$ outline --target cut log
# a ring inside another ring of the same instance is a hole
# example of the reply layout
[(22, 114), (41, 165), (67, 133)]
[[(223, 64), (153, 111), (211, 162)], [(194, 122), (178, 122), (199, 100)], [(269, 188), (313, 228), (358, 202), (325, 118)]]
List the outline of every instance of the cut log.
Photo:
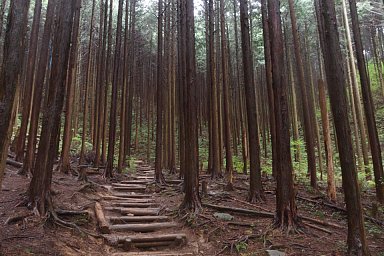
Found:
[(119, 253), (115, 253), (111, 255), (114, 256), (186, 256), (195, 255), (192, 253), (188, 252), (184, 253), (176, 252), (171, 252), (155, 251), (153, 252), (137, 252)]
[(167, 216), (126, 216), (116, 217), (112, 216), (114, 217), (108, 217), (109, 222), (114, 223), (118, 223), (137, 222), (146, 222), (161, 221), (165, 221), (169, 220), (169, 217)]
[(177, 179), (175, 180), (166, 180), (166, 183), (169, 184), (173, 184), (178, 185), (182, 183), (184, 181), (182, 180)]
[(175, 243), (173, 242), (175, 241), (168, 241), (150, 242), (138, 243), (134, 243), (129, 239), (127, 239), (123, 245), (123, 249), (127, 251), (131, 250), (133, 247), (142, 249), (143, 248), (147, 248), (160, 247), (169, 246)]
[(105, 196), (104, 195), (103, 200), (117, 202), (122, 203), (120, 202), (135, 203), (149, 203), (154, 202), (154, 199), (140, 198), (126, 198), (110, 196)]
[(150, 232), (155, 231), (160, 229), (164, 229), (169, 228), (176, 227), (179, 225), (175, 222), (162, 222), (161, 223), (157, 223), (137, 224), (124, 224), (112, 225), (111, 224), (110, 229), (114, 231), (126, 231), (145, 232)]
[(124, 180), (126, 181), (121, 181), (121, 184), (146, 184), (149, 182), (142, 180)]
[(203, 203), (203, 206), (211, 208), (218, 210), (235, 212), (239, 213), (248, 214), (259, 217), (269, 218), (273, 218), (276, 216), (272, 213), (263, 211), (257, 211), (246, 209), (241, 208), (229, 207), (224, 206), (216, 205), (205, 203)]
[(17, 168), (21, 168), (23, 165), (23, 164), (14, 160), (8, 158), (6, 161), (6, 164), (10, 165)]
[(160, 208), (132, 208), (114, 207), (105, 207), (106, 210), (120, 212), (118, 213), (125, 214), (132, 214), (136, 216), (154, 216), (159, 214), (160, 210)]
[(101, 203), (96, 202), (95, 205), (95, 213), (99, 227), (101, 233), (105, 234), (109, 234), (110, 232), (110, 230), (108, 222), (106, 221), (104, 213), (102, 208), (100, 204)]
[(112, 241), (114, 244), (119, 243), (123, 243), (127, 239), (131, 239), (131, 241), (136, 243), (143, 242), (148, 242), (171, 241), (179, 239), (183, 239), (185, 242), (187, 238), (185, 233), (176, 233), (174, 234), (156, 234), (144, 235), (124, 236), (108, 235), (104, 236), (104, 238), (107, 242), (109, 245)]
[(117, 186), (113, 186), (112, 188), (117, 191), (145, 191), (146, 187), (131, 187)]
[(149, 194), (145, 194), (129, 193), (112, 193), (112, 196), (116, 197), (125, 198), (150, 198), (153, 196)]
[(144, 176), (140, 175), (142, 176), (136, 176), (132, 177), (133, 179), (140, 180), (145, 180), (152, 181), (155, 179), (151, 176)]
[[(147, 186), (140, 184), (133, 184), (117, 183), (112, 183), (112, 186), (119, 187), (133, 187), (144, 188)], [(145, 182), (144, 184), (146, 184)]]
[(140, 208), (147, 208), (159, 205), (154, 203), (150, 203), (132, 202), (118, 202), (111, 205), (114, 207), (123, 207)]

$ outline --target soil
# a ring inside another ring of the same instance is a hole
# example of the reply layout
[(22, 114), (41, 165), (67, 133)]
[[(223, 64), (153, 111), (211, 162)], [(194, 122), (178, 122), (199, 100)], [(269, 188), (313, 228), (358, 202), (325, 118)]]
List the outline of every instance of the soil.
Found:
[[(175, 228), (174, 232), (183, 232), (187, 234), (188, 244), (182, 248), (173, 248), (174, 251), (192, 252), (196, 255), (206, 255), (210, 256), (221, 255), (267, 255), (266, 250), (276, 250), (284, 252), (288, 255), (344, 255), (346, 251), (346, 242), (347, 232), (345, 215), (339, 210), (322, 205), (324, 189), (313, 191), (304, 186), (298, 186), (299, 196), (313, 201), (297, 200), (297, 204), (299, 215), (321, 220), (343, 226), (339, 228), (313, 224), (326, 230), (326, 232), (307, 226), (303, 220), (299, 234), (287, 234), (283, 231), (272, 229), (272, 219), (249, 216), (232, 212), (225, 212), (233, 216), (233, 220), (227, 221), (218, 219), (213, 215), (219, 211), (204, 207), (197, 215), (184, 215), (177, 210), (183, 198), (181, 183), (162, 187), (154, 185), (147, 188), (147, 192), (152, 193), (157, 202), (162, 206), (162, 213), (169, 216), (183, 225), (182, 230)], [(17, 175), (17, 169), (8, 165), (0, 194), (0, 255), (111, 255), (122, 250), (104, 244), (103, 238), (96, 238), (58, 224), (47, 216), (38, 216), (35, 211), (22, 204), (31, 178)], [(103, 185), (125, 179), (129, 179), (129, 175), (117, 175), (113, 181), (107, 181), (100, 175), (88, 176), (93, 185), (83, 182), (77, 181), (77, 177), (56, 172), (53, 177), (52, 186), (54, 206), (58, 209), (87, 211), (89, 215), (59, 216), (66, 221), (75, 223), (82, 229), (94, 234), (99, 234), (94, 216), (94, 204), (106, 190)], [(226, 184), (224, 180), (211, 181), (208, 177), (208, 194), (201, 197), (204, 203), (249, 209), (259, 211), (263, 210), (273, 213), (275, 205), (274, 184), (271, 178), (264, 177), (264, 181), (266, 193), (266, 201), (252, 205), (246, 202), (248, 184), (247, 175), (235, 175), (235, 191), (225, 191)], [(367, 231), (367, 238), (372, 255), (384, 255), (384, 227), (366, 221)], [(364, 207), (367, 215), (370, 215), (374, 195), (371, 190), (363, 194)], [(24, 216), (19, 220), (9, 224), (4, 224), (7, 219), (15, 216)], [(384, 221), (383, 211), (375, 213), (375, 219)], [(339, 196), (337, 206), (344, 207), (341, 196), (341, 191), (337, 191)], [(167, 179), (175, 179), (178, 177), (167, 174)]]

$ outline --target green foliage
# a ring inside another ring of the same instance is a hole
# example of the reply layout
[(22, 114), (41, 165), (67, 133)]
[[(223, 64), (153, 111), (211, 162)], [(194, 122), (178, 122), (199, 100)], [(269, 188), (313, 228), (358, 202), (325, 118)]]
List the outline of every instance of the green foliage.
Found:
[(245, 242), (238, 242), (238, 244), (237, 242), (235, 246), (237, 251), (238, 253), (239, 251), (239, 253), (243, 251), (246, 251), (248, 247), (248, 244)]

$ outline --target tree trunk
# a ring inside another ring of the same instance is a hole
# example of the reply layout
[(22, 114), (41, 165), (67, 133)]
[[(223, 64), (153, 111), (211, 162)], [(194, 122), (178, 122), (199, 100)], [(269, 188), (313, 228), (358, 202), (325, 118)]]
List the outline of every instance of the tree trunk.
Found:
[(180, 209), (188, 211), (198, 211), (201, 207), (201, 203), (199, 193), (199, 182), (198, 178), (199, 172), (198, 160), (199, 156), (198, 137), (197, 108), (197, 102), (196, 100), (197, 92), (195, 84), (196, 80), (196, 69), (195, 46), (195, 37), (194, 33), (195, 29), (194, 22), (194, 0), (179, 0), (180, 16), (182, 19), (178, 21), (181, 22), (180, 30), (182, 42), (178, 42), (186, 47), (181, 47), (182, 51), (179, 53), (185, 61), (182, 66), (186, 70), (182, 72), (187, 76), (181, 81), (184, 98), (183, 101), (182, 109), (184, 117), (184, 127), (185, 141), (188, 142), (184, 144), (185, 156), (185, 162), (184, 166), (188, 166), (188, 171), (185, 172), (184, 184), (185, 190), (185, 196), (180, 208)]
[(273, 85), (276, 129), (276, 139), (277, 155), (276, 172), (277, 176), (276, 195), (276, 215), (274, 225), (289, 232), (295, 231), (298, 223), (297, 210), (295, 199), (295, 195), (293, 177), (293, 171), (290, 147), (289, 121), (288, 94), (288, 85), (284, 76), (284, 50), (282, 30), (281, 26), (280, 7), (280, 1), (272, 0), (268, 0), (268, 9), (271, 52)]
[[(4, 171), (5, 169), (9, 142), (12, 135), (13, 122), (15, 113), (15, 105), (17, 101), (17, 93), (19, 89), (19, 79), (25, 50), (24, 45), (25, 38), (28, 19), (29, 0), (13, 0), (10, 7), (7, 24), (4, 47), (4, 55), (0, 77), (0, 158), (0, 184), (1, 186)], [(18, 43), (17, 47), (13, 44)]]
[(314, 147), (315, 143), (313, 130), (311, 125), (310, 110), (310, 106), (308, 100), (309, 95), (307, 91), (307, 87), (305, 84), (304, 69), (302, 59), (297, 26), (296, 21), (296, 16), (293, 4), (293, 0), (288, 0), (289, 4), (291, 20), (294, 47), (296, 62), (298, 81), (300, 87), (303, 106), (304, 125), (304, 129), (307, 153), (308, 171), (310, 175), (311, 179), (311, 186), (316, 189), (317, 185), (316, 168), (316, 163)]
[(115, 147), (117, 115), (117, 103), (118, 93), (117, 93), (119, 81), (120, 64), (121, 40), (122, 23), (123, 5), (123, 0), (119, 0), (118, 15), (117, 21), (116, 40), (115, 48), (114, 65), (113, 73), (112, 90), (111, 108), (110, 113), (109, 134), (108, 145), (107, 166), (105, 174), (106, 178), (111, 178), (113, 175), (114, 157)]
[(361, 38), (359, 24), (357, 9), (355, 0), (349, 0), (352, 24), (352, 28), (354, 36), (355, 45), (357, 56), (357, 62), (360, 75), (360, 80), (362, 88), (362, 93), (364, 105), (365, 114), (367, 123), (369, 140), (371, 149), (372, 158), (374, 173), (376, 188), (376, 195), (378, 202), (384, 204), (384, 179), (383, 164), (379, 139), (376, 125), (374, 109), (370, 86), (370, 82), (367, 71), (364, 56), (364, 51)]
[(28, 191), (29, 200), (32, 205), (38, 209), (39, 213), (43, 216), (48, 211), (51, 204), (51, 183), (54, 160), (54, 156), (56, 152), (57, 138), (59, 137), (61, 112), (62, 112), (66, 78), (70, 49), (71, 32), (76, 1), (61, 0), (59, 5), (60, 11), (58, 14), (58, 19), (55, 30), (55, 38), (53, 43), (52, 66), (47, 95), (47, 100), (43, 117), (42, 129), (38, 152), (35, 167), (34, 174), (30, 183)]
[(34, 84), (33, 85), (34, 78), (33, 80), (34, 75), (36, 58), (39, 29), (40, 22), (41, 10), (42, 5), (41, 0), (36, 0), (34, 10), (34, 14), (31, 33), (30, 40), (28, 57), (26, 71), (24, 87), (23, 103), (22, 114), (22, 118), (21, 125), (19, 133), (16, 144), (16, 149), (15, 151), (16, 155), (15, 160), (21, 162), (24, 158), (24, 153), (28, 124), (30, 115), (31, 105), (33, 101), (33, 93), (32, 95)]
[(249, 146), (250, 160), (250, 189), (248, 199), (251, 203), (259, 200), (264, 199), (261, 177), (260, 156), (260, 150), (258, 129), (256, 107), (256, 97), (253, 82), (253, 63), (251, 57), (250, 37), (249, 28), (248, 3), (246, 0), (240, 0), (240, 13), (241, 33), (242, 43), (243, 63), (244, 79), (246, 107), (248, 123)]
[(79, 26), (80, 18), (81, 0), (77, 0), (76, 4), (76, 8), (73, 26), (73, 30), (71, 46), (71, 50), (69, 62), (68, 73), (66, 94), (65, 119), (64, 129), (62, 150), (61, 155), (61, 171), (64, 173), (68, 173), (71, 167), (70, 164), (70, 149), (72, 137), (72, 133), (71, 129), (72, 125), (73, 103), (75, 85), (74, 81), (77, 74), (76, 70), (76, 66), (78, 51), (78, 44)]
[(347, 211), (348, 225), (348, 255), (370, 255), (367, 245), (365, 234), (363, 216), (360, 198), (360, 193), (357, 176), (357, 172), (355, 164), (351, 132), (349, 124), (346, 90), (345, 83), (346, 79), (342, 64), (342, 58), (338, 33), (335, 6), (334, 0), (317, 0), (316, 5), (318, 12), (318, 18), (321, 42), (324, 59), (328, 88), (337, 136), (337, 140), (339, 148), (340, 163), (341, 165), (343, 186)]

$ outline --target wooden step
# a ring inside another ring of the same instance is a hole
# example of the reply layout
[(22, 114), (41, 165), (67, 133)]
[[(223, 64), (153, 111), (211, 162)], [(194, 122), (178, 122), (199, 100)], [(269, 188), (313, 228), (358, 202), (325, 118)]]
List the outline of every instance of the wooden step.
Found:
[(115, 187), (133, 188), (145, 189), (146, 187), (145, 185), (141, 184), (129, 184), (117, 183), (113, 183), (112, 186)]
[(112, 254), (112, 256), (187, 256), (194, 255), (193, 253), (187, 252), (186, 253), (174, 252), (154, 251), (150, 251), (152, 252), (121, 252)]
[(170, 228), (179, 226), (178, 225), (178, 223), (174, 222), (161, 222), (157, 223), (156, 221), (156, 223), (136, 224), (124, 224), (110, 225), (110, 230), (113, 231), (126, 231), (145, 232), (152, 232), (157, 230)]
[(153, 196), (150, 194), (146, 194), (130, 193), (112, 193), (112, 196), (122, 198), (150, 198)]
[(122, 183), (120, 184), (147, 184), (148, 182), (149, 181), (141, 180), (125, 180), (120, 182)]
[[(129, 250), (133, 247), (140, 248), (156, 247), (160, 246), (179, 245), (185, 244), (187, 240), (187, 236), (184, 234), (152, 234), (148, 235), (141, 235), (125, 236), (121, 236), (109, 235), (104, 237), (108, 244), (114, 246), (123, 245), (124, 250)], [(162, 253), (167, 253), (163, 251)]]
[(153, 178), (154, 175), (150, 176), (145, 176), (142, 175), (138, 176), (133, 176), (132, 178), (136, 180), (141, 180), (152, 181), (154, 180), (154, 176)]
[(114, 207), (123, 207), (140, 208), (147, 208), (155, 206), (158, 206), (158, 204), (154, 203), (150, 203), (132, 202), (118, 202), (111, 205)]
[(132, 208), (114, 207), (105, 207), (105, 210), (113, 211), (118, 212), (122, 214), (132, 214), (136, 216), (154, 216), (159, 214), (160, 210), (160, 208)]
[(112, 201), (112, 203), (120, 203), (124, 202), (131, 203), (149, 203), (154, 202), (154, 199), (144, 198), (127, 198), (112, 196), (105, 196), (104, 195), (103, 200)]
[(169, 217), (167, 216), (122, 216), (118, 217), (112, 216), (111, 217), (107, 217), (107, 220), (111, 223), (115, 224), (118, 223), (137, 222), (146, 222), (161, 221), (165, 221), (169, 220)]
[(145, 191), (146, 187), (135, 187), (119, 186), (113, 186), (112, 188), (117, 191)]

